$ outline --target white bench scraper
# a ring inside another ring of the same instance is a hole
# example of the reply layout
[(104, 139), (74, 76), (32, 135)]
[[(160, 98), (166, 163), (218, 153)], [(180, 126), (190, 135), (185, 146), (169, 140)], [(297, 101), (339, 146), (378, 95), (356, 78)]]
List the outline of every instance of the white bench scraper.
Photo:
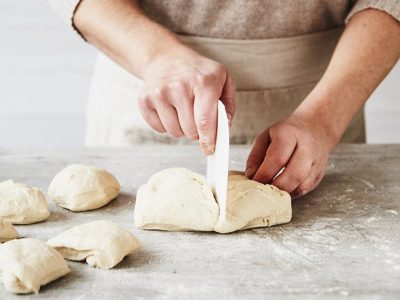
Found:
[(225, 220), (226, 211), (228, 179), (229, 161), (229, 124), (224, 104), (220, 101), (218, 101), (217, 135), (216, 140), (215, 153), (207, 158), (207, 182), (211, 185), (212, 189), (220, 208), (220, 216)]

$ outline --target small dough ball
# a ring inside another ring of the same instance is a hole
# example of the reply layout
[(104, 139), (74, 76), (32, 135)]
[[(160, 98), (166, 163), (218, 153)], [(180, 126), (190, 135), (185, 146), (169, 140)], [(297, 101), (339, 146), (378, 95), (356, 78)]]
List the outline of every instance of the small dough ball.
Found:
[(140, 248), (140, 242), (129, 232), (120, 226), (109, 221), (100, 220), (87, 223), (72, 228), (49, 240), (48, 244), (56, 249), (67, 259), (77, 261), (81, 261), (85, 260), (91, 267), (95, 267), (103, 269), (108, 269), (112, 268), (120, 262), (127, 255)]
[(3, 219), (0, 219), (0, 243), (3, 243), (10, 240), (17, 239), (19, 236), (17, 231), (13, 225), (9, 222)]
[(0, 218), (1, 218), (14, 224), (30, 224), (40, 222), (47, 219), (50, 214), (47, 204), (47, 201), (43, 192), (36, 188), (19, 183), (17, 183), (12, 180), (8, 180), (0, 183)]
[(0, 269), (1, 279), (7, 291), (20, 294), (34, 293), (38, 293), (41, 286), (45, 285), (50, 282), (67, 274), (70, 270), (61, 254), (49, 246), (44, 241), (33, 239), (24, 238), (26, 239), (13, 240), (0, 245)]
[(184, 168), (170, 168), (154, 174), (148, 181), (148, 182), (140, 187), (137, 193), (134, 215), (134, 221), (137, 228), (144, 229), (153, 229), (175, 231), (191, 230), (198, 231), (212, 231), (219, 215), (219, 209), (214, 197), (211, 189), (203, 176)]
[(84, 211), (96, 209), (105, 205), (115, 198), (116, 198), (120, 190), (120, 185), (116, 178), (108, 171), (94, 166), (75, 164), (67, 167), (60, 171), (54, 178), (50, 184), (48, 191), (49, 196), (60, 206), (73, 211)]
[(250, 180), (241, 172), (230, 172), (228, 182), (227, 210), (225, 219), (219, 218), (218, 222), (215, 227), (215, 231), (221, 233), (225, 233), (252, 228), (263, 227), (267, 227), (290, 222), (292, 216), (291, 199), (290, 195), (286, 192), (280, 190), (273, 185), (263, 184), (256, 181)]

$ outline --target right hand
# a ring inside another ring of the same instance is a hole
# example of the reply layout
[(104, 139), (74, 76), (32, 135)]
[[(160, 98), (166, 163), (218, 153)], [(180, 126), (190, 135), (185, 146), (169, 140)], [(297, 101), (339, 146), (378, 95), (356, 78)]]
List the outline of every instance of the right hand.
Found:
[(200, 146), (205, 155), (211, 155), (215, 149), (217, 121), (217, 104), (219, 99), (224, 103), (230, 123), (235, 115), (235, 84), (224, 65), (204, 57), (189, 49), (181, 50), (175, 49), (175, 53), (159, 57), (150, 63), (145, 71), (143, 88), (139, 96), (139, 109), (146, 122), (155, 130), (159, 132), (167, 132), (174, 137), (185, 136), (193, 140), (199, 139)]

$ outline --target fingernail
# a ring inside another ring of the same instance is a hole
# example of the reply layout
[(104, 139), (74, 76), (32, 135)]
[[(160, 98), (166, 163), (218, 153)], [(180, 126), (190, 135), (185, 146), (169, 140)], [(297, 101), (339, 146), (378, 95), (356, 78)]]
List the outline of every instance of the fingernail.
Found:
[(231, 127), (232, 123), (232, 118), (231, 114), (227, 113), (228, 123), (229, 127)]
[(253, 175), (254, 171), (254, 169), (252, 168), (248, 168), (247, 170), (246, 168), (245, 175), (247, 177), (249, 177)]
[(211, 145), (203, 145), (206, 155), (212, 155), (215, 151), (215, 146)]
[(204, 142), (200, 140), (200, 144), (203, 151), (206, 155), (212, 155), (214, 153), (215, 149), (215, 145), (211, 145), (208, 143)]

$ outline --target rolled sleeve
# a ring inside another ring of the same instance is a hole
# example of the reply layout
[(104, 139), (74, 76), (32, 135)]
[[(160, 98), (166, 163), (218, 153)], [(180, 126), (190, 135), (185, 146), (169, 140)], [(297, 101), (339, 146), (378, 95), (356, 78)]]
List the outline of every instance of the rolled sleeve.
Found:
[(72, 28), (83, 38), (82, 34), (79, 31), (75, 26), (73, 21), (74, 15), (78, 7), (82, 0), (49, 0), (51, 6)]
[(385, 12), (392, 16), (399, 21), (400, 21), (400, 0), (358, 0), (353, 7), (349, 13), (346, 18), (346, 24), (350, 19), (350, 18), (360, 11), (371, 8), (380, 10)]

